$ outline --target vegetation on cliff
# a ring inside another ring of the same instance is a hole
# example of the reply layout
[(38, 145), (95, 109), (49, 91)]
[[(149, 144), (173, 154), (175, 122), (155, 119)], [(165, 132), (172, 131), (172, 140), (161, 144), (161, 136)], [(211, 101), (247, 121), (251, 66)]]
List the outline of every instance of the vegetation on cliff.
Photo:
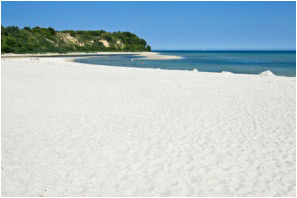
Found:
[(150, 45), (147, 45), (146, 41), (129, 32), (114, 32), (112, 33), (101, 30), (95, 31), (84, 31), (80, 30), (76, 31), (72, 30), (57, 31), (50, 27), (46, 28), (34, 27), (35, 28), (25, 27), (21, 30), (16, 26), (11, 26), (5, 27), (1, 26), (1, 53), (39, 53), (56, 52), (60, 53), (75, 52), (88, 52), (111, 51), (151, 51)]

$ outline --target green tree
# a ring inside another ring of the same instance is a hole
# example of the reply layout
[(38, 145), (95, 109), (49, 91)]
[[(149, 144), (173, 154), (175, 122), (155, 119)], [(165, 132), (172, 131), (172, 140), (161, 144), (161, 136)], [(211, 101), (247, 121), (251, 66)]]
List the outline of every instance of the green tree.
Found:
[(22, 29), (29, 31), (31, 31), (31, 28), (27, 26), (26, 26)]
[(54, 35), (56, 34), (56, 32), (53, 28), (49, 27), (48, 29), (51, 34)]

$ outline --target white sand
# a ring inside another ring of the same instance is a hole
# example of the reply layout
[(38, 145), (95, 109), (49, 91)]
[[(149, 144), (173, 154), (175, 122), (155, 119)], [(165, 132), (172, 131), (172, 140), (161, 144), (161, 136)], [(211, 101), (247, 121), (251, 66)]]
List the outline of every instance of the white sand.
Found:
[(251, 75), (241, 75), (225, 73), (208, 73), (189, 71), (177, 71), (99, 66), (75, 63), (59, 58), (48, 58), (32, 61), (28, 58), (2, 59), (2, 196), (296, 196), (296, 184), (295, 136), (296, 78), (286, 77)]
[[(167, 60), (182, 59), (182, 57), (181, 56), (165, 55), (161, 55), (160, 53), (154, 52), (100, 52), (92, 53), (78, 52), (74, 52), (72, 53), (62, 54), (54, 53), (34, 54), (18, 54), (8, 53), (1, 56), (3, 58), (7, 58), (26, 57), (42, 57), (61, 56), (78, 56), (83, 55), (81, 56), (91, 55), (89, 56), (96, 55), (135, 55), (136, 59), (155, 60)], [(143, 58), (138, 58), (141, 57)]]

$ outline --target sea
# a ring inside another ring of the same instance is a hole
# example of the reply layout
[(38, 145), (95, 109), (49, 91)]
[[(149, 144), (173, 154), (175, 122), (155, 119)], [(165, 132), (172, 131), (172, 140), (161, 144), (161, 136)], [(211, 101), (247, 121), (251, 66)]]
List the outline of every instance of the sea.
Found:
[(269, 70), (274, 74), (280, 76), (285, 76), (296, 77), (296, 51), (184, 51), (164, 50), (162, 51), (154, 51), (166, 55), (182, 56), (182, 59), (170, 60), (145, 60), (137, 59), (138, 57), (131, 55), (124, 55), (96, 56), (88, 58), (78, 59), (74, 60), (77, 62), (90, 64), (103, 65), (127, 67), (148, 68), (171, 70), (197, 70), (200, 72), (225, 72), (223, 71), (239, 74), (260, 74), (261, 72)]

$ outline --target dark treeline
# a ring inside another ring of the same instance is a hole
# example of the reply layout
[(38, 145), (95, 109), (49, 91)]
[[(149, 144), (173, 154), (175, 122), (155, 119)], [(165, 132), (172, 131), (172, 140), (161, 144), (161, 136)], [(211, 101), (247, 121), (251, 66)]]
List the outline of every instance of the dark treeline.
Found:
[(114, 32), (112, 33), (101, 30), (95, 31), (84, 31), (80, 30), (76, 31), (72, 30), (57, 31), (50, 27), (46, 28), (34, 27), (35, 28), (25, 27), (21, 30), (16, 26), (11, 26), (5, 27), (1, 26), (1, 53), (39, 53), (56, 52), (60, 53), (75, 52), (88, 52), (111, 51), (151, 51), (151, 47), (147, 45), (146, 41), (129, 32)]

